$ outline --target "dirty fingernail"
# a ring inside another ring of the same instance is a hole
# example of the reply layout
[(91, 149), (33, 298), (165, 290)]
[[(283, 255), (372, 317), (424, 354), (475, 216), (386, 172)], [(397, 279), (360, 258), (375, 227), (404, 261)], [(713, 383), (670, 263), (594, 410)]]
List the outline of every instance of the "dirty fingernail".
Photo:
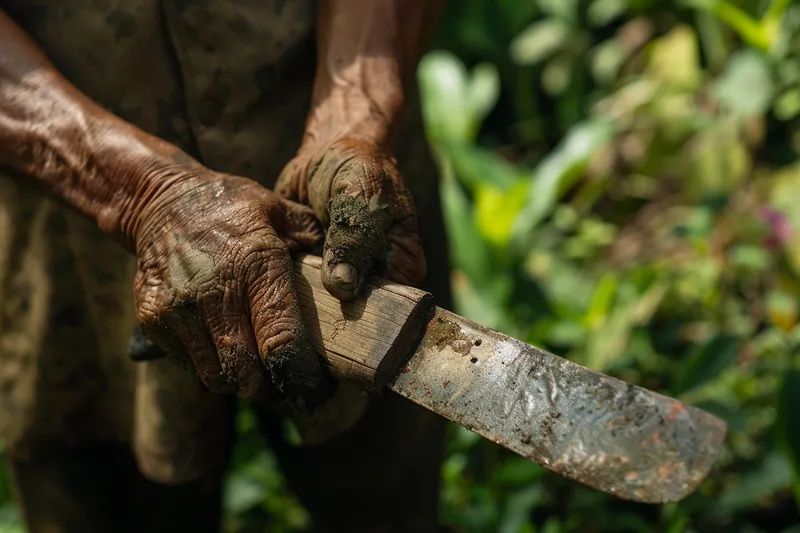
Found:
[(342, 301), (349, 301), (355, 298), (359, 285), (359, 276), (358, 271), (352, 264), (344, 262), (336, 262), (335, 256), (331, 250), (326, 250), (323, 256), (322, 281), (327, 291), (336, 298)]
[(341, 289), (347, 291), (353, 291), (356, 287), (358, 279), (358, 274), (355, 268), (351, 265), (347, 263), (340, 263), (335, 265), (332, 271), (332, 281)]

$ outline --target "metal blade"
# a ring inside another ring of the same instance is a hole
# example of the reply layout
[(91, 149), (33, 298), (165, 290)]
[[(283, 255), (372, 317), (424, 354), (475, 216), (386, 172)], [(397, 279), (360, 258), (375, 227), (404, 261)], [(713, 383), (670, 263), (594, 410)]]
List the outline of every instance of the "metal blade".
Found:
[(662, 395), (596, 372), (499, 333), (442, 309), (438, 309), (417, 350), (390, 388), (395, 392), (553, 471), (592, 487), (628, 500), (657, 503), (678, 501), (694, 491), (706, 476), (719, 453), (726, 433), (725, 423), (705, 412)]

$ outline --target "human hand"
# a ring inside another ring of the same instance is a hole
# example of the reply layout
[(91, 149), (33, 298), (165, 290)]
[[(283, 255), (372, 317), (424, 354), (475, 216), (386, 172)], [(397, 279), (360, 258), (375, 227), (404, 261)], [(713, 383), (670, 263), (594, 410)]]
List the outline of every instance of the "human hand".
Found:
[(311, 345), (301, 317), (294, 285), (291, 251), (313, 248), (323, 235), (311, 209), (289, 201), (248, 179), (212, 172), (197, 164), (187, 171), (170, 169), (172, 185), (153, 195), (137, 211), (130, 235), (140, 262), (134, 288), (140, 327), (159, 348), (172, 355), (185, 354), (194, 363), (195, 371), (208, 388), (216, 392), (236, 392), (241, 398), (273, 402), (282, 395), (297, 411), (310, 411), (332, 395), (335, 385)]
[(395, 160), (372, 143), (360, 140), (344, 139), (332, 143), (321, 149), (316, 147), (301, 149), (297, 156), (285, 167), (275, 188), (276, 192), (287, 198), (309, 205), (327, 230), (323, 254), (322, 281), (327, 290), (334, 296), (345, 302), (358, 296), (370, 274), (374, 272), (394, 281), (410, 285), (418, 285), (426, 275), (426, 264), (417, 229), (417, 219), (410, 193), (398, 171)]

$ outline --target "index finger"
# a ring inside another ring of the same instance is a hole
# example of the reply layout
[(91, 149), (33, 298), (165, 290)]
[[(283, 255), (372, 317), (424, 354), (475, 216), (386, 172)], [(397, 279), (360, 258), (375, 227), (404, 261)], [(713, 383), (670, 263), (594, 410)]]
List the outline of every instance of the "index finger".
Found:
[(328, 399), (335, 390), (336, 384), (312, 346), (301, 313), (293, 277), (293, 265), (289, 250), (272, 228), (266, 228), (261, 235), (252, 237), (260, 240), (258, 253), (250, 253), (243, 264), (252, 324), (258, 349), (272, 381), (294, 408), (300, 411), (311, 411)]

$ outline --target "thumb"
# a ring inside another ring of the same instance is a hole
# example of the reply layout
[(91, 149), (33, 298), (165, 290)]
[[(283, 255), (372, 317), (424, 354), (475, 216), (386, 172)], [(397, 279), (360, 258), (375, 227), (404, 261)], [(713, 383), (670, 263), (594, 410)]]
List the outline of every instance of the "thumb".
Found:
[(368, 202), (363, 194), (356, 196), (341, 194), (331, 198), (328, 205), (328, 211), (330, 222), (323, 251), (322, 282), (328, 292), (342, 301), (352, 300), (359, 295), (376, 261), (384, 257), (387, 246), (387, 231), (392, 222), (392, 216), (387, 206), (382, 204), (378, 196), (373, 196)]

